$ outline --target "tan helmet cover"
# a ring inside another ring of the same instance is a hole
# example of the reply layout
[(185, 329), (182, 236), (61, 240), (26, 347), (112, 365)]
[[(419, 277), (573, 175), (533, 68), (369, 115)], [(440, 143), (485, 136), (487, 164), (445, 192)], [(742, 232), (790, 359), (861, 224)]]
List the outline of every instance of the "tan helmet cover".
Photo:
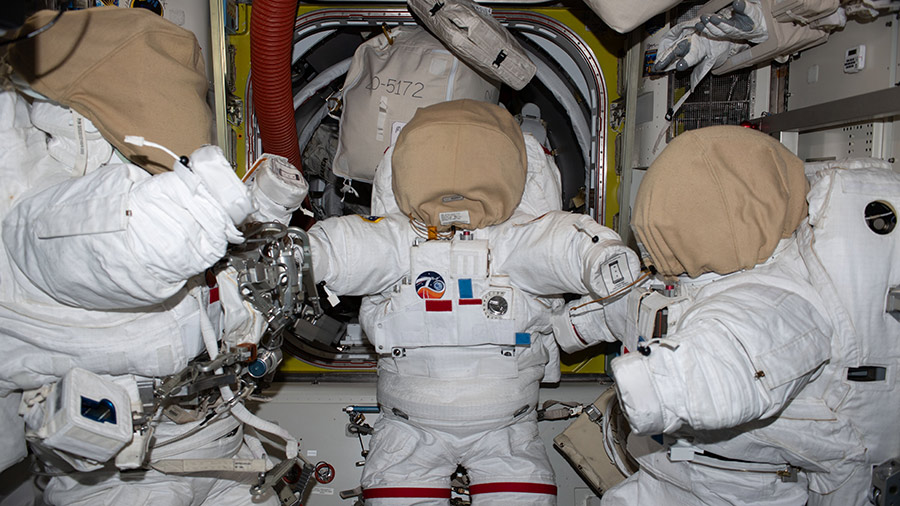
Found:
[(691, 278), (707, 272), (726, 274), (751, 267), (768, 260), (780, 239), (789, 237), (807, 215), (806, 196), (809, 188), (802, 161), (776, 140), (760, 132), (736, 126), (716, 126), (686, 132), (678, 136), (650, 166), (637, 192), (632, 221), (632, 227), (657, 270), (668, 277), (687, 273)]
[[(125, 9), (114, 7), (99, 7), (65, 12), (53, 26), (35, 37), (12, 45), (9, 51), (9, 62), (17, 73), (36, 91), (90, 119), (106, 139), (133, 162), (153, 173), (169, 170), (175, 160), (158, 149), (134, 146), (124, 142), (125, 135), (137, 135), (167, 147), (180, 155), (186, 155), (212, 140), (212, 115), (206, 101), (207, 81), (199, 44), (192, 33), (145, 9)], [(46, 25), (57, 15), (57, 11), (43, 10), (29, 17), (22, 29), (23, 34)]]
[(398, 206), (402, 212), (440, 231), (446, 231), (452, 226), (464, 229), (476, 229), (504, 222), (509, 218), (520, 202), (526, 181), (527, 155), (522, 131), (513, 116), (502, 107), (481, 101), (464, 99), (440, 103), (419, 109), (398, 136), (392, 159), (392, 186)]

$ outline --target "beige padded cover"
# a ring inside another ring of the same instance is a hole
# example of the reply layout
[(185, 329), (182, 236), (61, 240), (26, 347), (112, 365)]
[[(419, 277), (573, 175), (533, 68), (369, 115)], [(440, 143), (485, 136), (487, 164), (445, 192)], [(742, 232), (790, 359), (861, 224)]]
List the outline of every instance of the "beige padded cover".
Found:
[(677, 276), (686, 272), (691, 278), (707, 272), (723, 274), (751, 268), (769, 258), (780, 240), (789, 237), (807, 215), (806, 197), (809, 186), (805, 176), (803, 162), (775, 139), (755, 130), (734, 126), (715, 126), (685, 132), (675, 138), (650, 166), (639, 187), (634, 204), (632, 227), (657, 270), (665, 276)]
[(418, 108), (450, 100), (467, 98), (497, 103), (499, 96), (499, 85), (488, 81), (456, 58), (442, 43), (420, 27), (400, 26), (390, 31), (391, 43), (386, 34), (381, 34), (363, 43), (354, 54), (343, 85), (343, 106), (340, 123), (338, 144), (332, 167), (333, 172), (338, 176), (371, 182), (377, 166), (386, 150)]
[(585, 0), (588, 6), (612, 29), (623, 34), (629, 32), (654, 16), (664, 12), (681, 2), (680, 0)]
[(516, 90), (520, 90), (532, 79), (536, 72), (536, 67), (514, 36), (493, 17), (488, 8), (480, 6), (469, 0), (408, 0), (408, 7), (431, 32), (441, 40), (461, 59), (488, 76), (500, 80)]
[[(572, 424), (554, 439), (554, 446), (561, 451), (577, 471), (597, 492), (603, 493), (627, 478), (617, 467), (604, 447), (604, 436), (600, 424), (591, 421), (586, 413), (581, 413)], [(630, 431), (626, 420), (619, 406), (615, 388), (610, 386), (593, 404), (601, 414), (609, 413), (611, 425), (610, 430), (614, 432), (614, 438), (619, 444), (613, 446), (620, 460), (631, 473), (636, 472), (638, 468), (637, 464), (625, 451), (624, 444)]]
[[(137, 135), (165, 146), (180, 155), (190, 155), (195, 149), (212, 142), (212, 114), (206, 102), (207, 81), (199, 45), (193, 33), (180, 27), (145, 9), (124, 9), (113, 7), (98, 7), (64, 13), (52, 27), (33, 38), (11, 45), (8, 60), (15, 70), (34, 90), (90, 119), (105, 138), (134, 163), (153, 173), (168, 171), (174, 162), (170, 156), (155, 148), (135, 146), (124, 142), (125, 135)], [(57, 15), (56, 11), (43, 10), (30, 17), (22, 29), (23, 34), (45, 25)]]
[(840, 4), (839, 0), (776, 0), (772, 7), (772, 15), (775, 20), (781, 22), (796, 22), (800, 24), (806, 24), (835, 12)]
[(519, 204), (525, 187), (527, 166), (527, 153), (523, 135), (517, 121), (503, 107), (474, 100), (458, 100), (437, 104), (418, 110), (413, 118), (401, 132), (394, 149), (392, 160), (392, 185), (396, 201), (401, 212), (441, 232), (453, 226), (464, 229), (477, 229), (506, 221)]
[[(774, 5), (783, 3), (779, 0), (761, 0), (762, 9), (769, 37), (763, 42), (752, 46), (731, 56), (722, 64), (712, 69), (712, 74), (721, 75), (739, 69), (744, 68), (782, 56), (792, 54), (826, 42), (830, 33), (826, 31), (790, 22), (778, 22), (773, 16)], [(702, 14), (715, 12), (732, 4), (731, 0), (711, 0), (698, 12)]]

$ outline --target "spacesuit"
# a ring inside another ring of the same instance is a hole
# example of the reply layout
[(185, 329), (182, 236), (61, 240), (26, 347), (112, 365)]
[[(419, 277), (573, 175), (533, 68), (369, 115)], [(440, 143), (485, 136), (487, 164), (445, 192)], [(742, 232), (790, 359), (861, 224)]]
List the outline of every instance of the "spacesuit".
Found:
[[(872, 467), (898, 456), (900, 441), (892, 422), (900, 413), (895, 377), (900, 360), (896, 340), (900, 335), (895, 302), (900, 273), (895, 211), (900, 200), (900, 178), (885, 162), (870, 160), (807, 167), (813, 182), (808, 195), (803, 163), (771, 137), (740, 127), (710, 127), (678, 135), (648, 170), (636, 198), (633, 225), (647, 260), (665, 279), (659, 289), (638, 288), (629, 293), (629, 318), (619, 330), (629, 352), (613, 360), (612, 368), (621, 405), (634, 433), (627, 444), (642, 469), (603, 495), (602, 504), (704, 504), (863, 505), (872, 479)], [(589, 316), (579, 313), (571, 320), (584, 335), (593, 332)]]
[[(176, 402), (156, 403), (161, 380), (184, 371), (203, 351), (215, 359), (222, 343), (257, 342), (265, 328), (265, 318), (240, 299), (232, 268), (208, 277), (203, 274), (225, 255), (227, 244), (244, 240), (235, 226), (252, 214), (263, 220), (291, 214), (284, 204), (299, 204), (307, 189), (301, 178), (257, 175), (251, 187), (241, 183), (218, 147), (199, 145), (209, 137), (210, 115), (205, 102), (205, 75), (194, 35), (142, 9), (99, 8), (63, 14), (45, 33), (13, 46), (10, 57), (20, 89), (0, 92), (0, 170), (4, 191), (0, 211), (3, 250), (0, 254), (0, 341), (10, 357), (0, 376), (0, 471), (26, 457), (26, 441), (49, 477), (43, 500), (52, 504), (251, 504), (250, 486), (259, 474), (231, 472), (239, 466), (222, 467), (234, 457), (268, 461), (260, 443), (244, 425), (254, 417), (242, 406), (243, 394), (217, 382), (183, 407)], [(106, 76), (120, 60), (131, 60), (133, 72), (122, 80), (141, 84), (142, 88), (94, 88), (92, 78)], [(213, 469), (197, 475), (164, 474), (154, 469), (158, 463), (201, 462), (193, 459), (212, 459)], [(153, 129), (147, 115), (163, 119), (170, 111), (173, 118), (197, 114), (168, 132)], [(190, 156), (178, 162), (152, 147), (154, 140)], [(40, 26), (56, 15), (43, 10), (28, 22)], [(122, 151), (154, 168), (146, 169), (120, 158)], [(122, 109), (115, 105), (131, 96), (130, 103), (148, 106)], [(152, 135), (130, 139), (145, 147), (125, 146), (125, 135)], [(143, 87), (162, 92), (166, 99), (157, 102)], [(253, 502), (278, 503), (268, 494)]]
[(460, 464), (468, 471), (472, 504), (555, 504), (555, 479), (537, 430), (535, 410), (541, 378), (558, 379), (558, 352), (552, 337), (549, 314), (562, 306), (562, 293), (593, 294), (595, 298), (617, 293), (634, 280), (639, 261), (614, 232), (583, 216), (560, 211), (557, 169), (533, 137), (524, 136), (512, 116), (498, 105), (462, 99), (421, 108), (403, 130), (376, 173), (373, 210), (383, 216), (330, 218), (309, 229), (315, 277), (336, 294), (366, 295), (360, 313), (360, 323), (379, 355), (377, 396), (383, 415), (376, 424), (362, 479), (366, 504), (449, 504), (451, 476)]

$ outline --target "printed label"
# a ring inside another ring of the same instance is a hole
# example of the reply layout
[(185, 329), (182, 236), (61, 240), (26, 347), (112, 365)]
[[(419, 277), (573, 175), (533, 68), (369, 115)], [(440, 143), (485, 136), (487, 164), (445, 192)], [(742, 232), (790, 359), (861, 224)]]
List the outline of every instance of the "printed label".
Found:
[(469, 211), (456, 211), (454, 212), (447, 212), (439, 213), (439, 220), (441, 225), (448, 225), (454, 223), (469, 224), (470, 222)]
[(424, 83), (416, 81), (402, 80), (374, 75), (370, 82), (365, 88), (372, 91), (377, 91), (382, 89), (387, 94), (419, 99), (425, 98), (423, 94), (425, 87)]
[(299, 181), (302, 176), (297, 172), (290, 172), (278, 166), (276, 174), (283, 180), (290, 180)]
[(627, 262), (627, 258), (625, 254), (621, 253), (605, 263), (601, 267), (602, 276), (607, 289), (610, 294), (632, 283), (633, 281)]

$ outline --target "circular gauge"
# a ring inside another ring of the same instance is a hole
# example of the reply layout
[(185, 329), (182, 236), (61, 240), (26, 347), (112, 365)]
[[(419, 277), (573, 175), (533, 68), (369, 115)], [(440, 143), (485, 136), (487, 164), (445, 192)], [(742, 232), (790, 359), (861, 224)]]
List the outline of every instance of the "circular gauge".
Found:
[(881, 235), (886, 235), (892, 232), (896, 225), (897, 221), (897, 217), (895, 211), (888, 203), (881, 201), (873, 201), (868, 204), (865, 209), (864, 214), (867, 225), (874, 233)]

